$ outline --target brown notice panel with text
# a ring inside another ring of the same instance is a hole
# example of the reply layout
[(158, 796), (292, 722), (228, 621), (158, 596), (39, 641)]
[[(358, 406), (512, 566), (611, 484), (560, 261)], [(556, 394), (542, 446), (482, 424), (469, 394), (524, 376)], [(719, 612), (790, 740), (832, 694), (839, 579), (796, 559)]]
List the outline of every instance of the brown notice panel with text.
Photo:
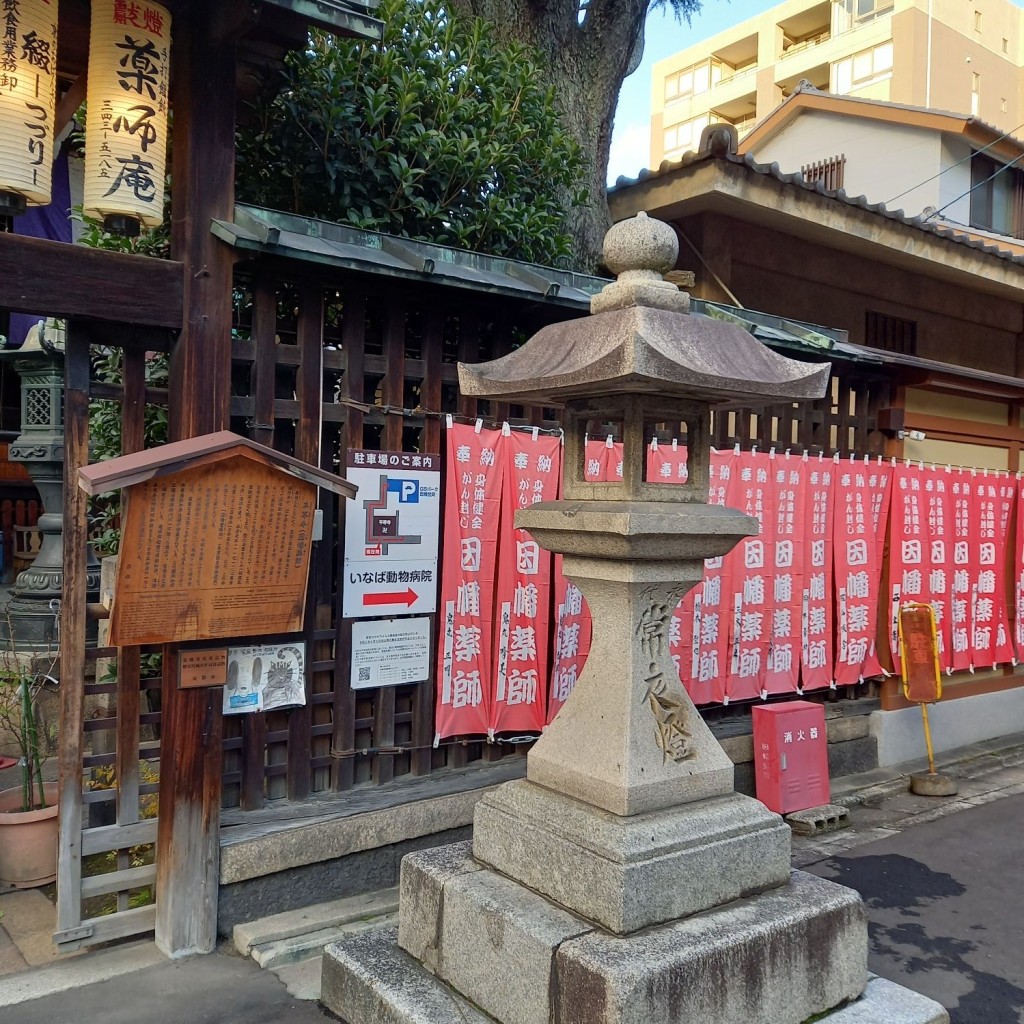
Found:
[(318, 487), (243, 455), (135, 484), (128, 494), (110, 633), (112, 645), (123, 646), (293, 632), (301, 630)]

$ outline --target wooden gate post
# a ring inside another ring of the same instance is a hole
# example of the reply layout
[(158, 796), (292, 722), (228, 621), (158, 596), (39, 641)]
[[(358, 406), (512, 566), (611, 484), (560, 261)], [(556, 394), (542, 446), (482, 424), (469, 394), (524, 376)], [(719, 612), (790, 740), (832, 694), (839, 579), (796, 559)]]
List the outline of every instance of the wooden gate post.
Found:
[[(230, 249), (215, 239), (210, 230), (211, 218), (232, 219), (234, 196), (235, 52), (233, 45), (211, 43), (210, 20), (201, 3), (192, 3), (189, 30), (175, 35), (172, 97), (175, 119), (172, 159), (172, 256), (184, 264), (184, 328), (171, 354), (169, 408), (171, 440), (181, 440), (228, 427), (230, 396), (233, 255)], [(160, 793), (157, 850), (157, 889), (156, 944), (170, 957), (213, 951), (216, 943), (222, 755), (221, 690), (178, 689), (178, 653), (174, 646), (164, 647)]]

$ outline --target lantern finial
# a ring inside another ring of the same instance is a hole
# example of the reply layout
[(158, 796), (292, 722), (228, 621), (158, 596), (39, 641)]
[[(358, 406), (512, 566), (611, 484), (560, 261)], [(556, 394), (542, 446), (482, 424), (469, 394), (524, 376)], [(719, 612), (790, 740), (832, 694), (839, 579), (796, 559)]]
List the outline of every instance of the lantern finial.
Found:
[(615, 224), (606, 234), (603, 246), (604, 265), (618, 278), (591, 299), (591, 313), (598, 313), (638, 306), (688, 313), (690, 307), (689, 296), (664, 279), (664, 274), (674, 268), (678, 255), (678, 242), (674, 231), (667, 223), (649, 218), (642, 211), (635, 217)]

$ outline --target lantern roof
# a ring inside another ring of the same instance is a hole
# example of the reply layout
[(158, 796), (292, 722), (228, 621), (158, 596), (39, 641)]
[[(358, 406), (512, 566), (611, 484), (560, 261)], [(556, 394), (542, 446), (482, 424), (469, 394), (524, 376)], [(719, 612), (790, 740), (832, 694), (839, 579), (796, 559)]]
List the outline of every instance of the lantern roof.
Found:
[(591, 317), (545, 326), (523, 346), (504, 357), (478, 365), (459, 364), (460, 387), (465, 395), (558, 407), (571, 400), (638, 394), (722, 404), (754, 404), (766, 402), (812, 400), (825, 394), (831, 365), (798, 361), (777, 354), (737, 323), (689, 316), (689, 296), (663, 277), (676, 263), (679, 242), (670, 226), (641, 215), (613, 226), (604, 240), (604, 262), (618, 278), (591, 299)]

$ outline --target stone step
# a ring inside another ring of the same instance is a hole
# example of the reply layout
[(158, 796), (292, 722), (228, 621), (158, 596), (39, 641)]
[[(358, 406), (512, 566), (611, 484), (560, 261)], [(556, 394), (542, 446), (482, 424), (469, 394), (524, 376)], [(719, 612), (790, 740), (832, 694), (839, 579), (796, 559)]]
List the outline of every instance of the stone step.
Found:
[(398, 889), (392, 888), (290, 911), (238, 925), (233, 929), (233, 942), (240, 955), (252, 957), (264, 969), (273, 969), (319, 957), (325, 945), (342, 937), (387, 924), (394, 920), (398, 906)]
[(383, 929), (368, 932), (327, 947), (324, 953), (321, 1000), (324, 1006), (349, 1024), (494, 1024), (494, 1018), (488, 1016), (425, 970), (420, 964), (397, 946), (397, 929)]

